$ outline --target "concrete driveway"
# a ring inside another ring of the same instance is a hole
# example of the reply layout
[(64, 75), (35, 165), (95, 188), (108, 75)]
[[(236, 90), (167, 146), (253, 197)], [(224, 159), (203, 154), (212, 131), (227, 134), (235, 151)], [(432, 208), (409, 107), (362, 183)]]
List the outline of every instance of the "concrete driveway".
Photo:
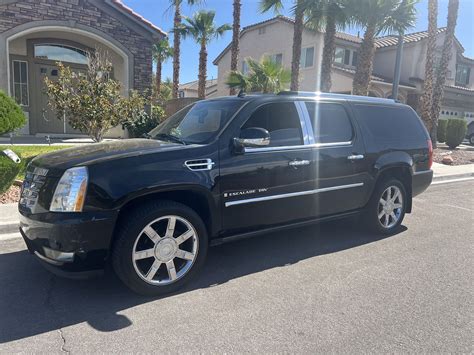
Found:
[(113, 275), (90, 281), (74, 281), (57, 278), (47, 273), (27, 251), (19, 238), (0, 241), (0, 352), (82, 353), (99, 352), (213, 353), (236, 352), (268, 353), (351, 352), (473, 352), (474, 276), (473, 248), (474, 216), (474, 182), (434, 185), (414, 201), (414, 213), (405, 219), (403, 231), (385, 239), (358, 230), (356, 222), (337, 222), (279, 233), (219, 246), (211, 249), (205, 269), (201, 277), (180, 293), (157, 299), (144, 298), (127, 291)]

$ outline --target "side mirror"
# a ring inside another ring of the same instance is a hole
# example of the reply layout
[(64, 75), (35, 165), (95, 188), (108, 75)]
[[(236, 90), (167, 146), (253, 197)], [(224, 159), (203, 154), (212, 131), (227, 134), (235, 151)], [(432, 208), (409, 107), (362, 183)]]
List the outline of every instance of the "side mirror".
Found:
[(270, 145), (270, 134), (266, 129), (257, 127), (253, 127), (242, 130), (239, 138), (234, 138), (233, 140), (235, 151), (238, 153), (243, 153), (246, 147), (264, 147)]

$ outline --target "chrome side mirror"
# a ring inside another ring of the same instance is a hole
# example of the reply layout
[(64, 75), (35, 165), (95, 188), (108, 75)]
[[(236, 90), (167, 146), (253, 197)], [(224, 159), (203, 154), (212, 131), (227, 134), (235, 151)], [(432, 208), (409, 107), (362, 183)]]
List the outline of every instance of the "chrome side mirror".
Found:
[(256, 127), (253, 127), (242, 130), (239, 138), (234, 138), (233, 143), (236, 153), (243, 153), (246, 147), (253, 148), (269, 146), (270, 142), (270, 136), (269, 132), (265, 129)]

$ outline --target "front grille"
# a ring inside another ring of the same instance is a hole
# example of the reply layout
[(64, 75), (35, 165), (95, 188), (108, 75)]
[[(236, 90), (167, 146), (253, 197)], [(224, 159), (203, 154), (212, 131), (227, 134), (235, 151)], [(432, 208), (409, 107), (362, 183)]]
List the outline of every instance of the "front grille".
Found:
[(35, 207), (38, 200), (38, 196), (41, 188), (44, 185), (48, 171), (47, 169), (39, 168), (32, 169), (28, 169), (22, 187), (20, 200), (19, 205), (31, 210)]

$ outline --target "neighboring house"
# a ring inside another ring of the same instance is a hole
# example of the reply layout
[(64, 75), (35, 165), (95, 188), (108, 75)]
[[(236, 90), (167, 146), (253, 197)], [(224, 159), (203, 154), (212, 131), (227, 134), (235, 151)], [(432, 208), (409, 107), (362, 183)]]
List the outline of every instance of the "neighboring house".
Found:
[[(189, 97), (194, 98), (198, 98), (198, 81), (187, 82), (189, 83), (180, 84), (178, 93), (180, 98), (187, 98)], [(217, 79), (211, 79), (206, 81), (206, 98), (211, 98), (217, 96)]]
[[(131, 88), (142, 91), (151, 89), (152, 77), (152, 44), (166, 35), (162, 30), (140, 16), (117, 0), (0, 0), (0, 89), (9, 93), (22, 106), (28, 117), (28, 123), (21, 133), (30, 134), (47, 134), (66, 135), (79, 133), (56, 118), (47, 105), (47, 99), (44, 93), (44, 77), (55, 78), (58, 74), (56, 62), (61, 61), (78, 71), (85, 70), (87, 62), (86, 53), (98, 49), (106, 51), (112, 61), (114, 77), (121, 82), (125, 96)], [(109, 135), (118, 136), (123, 135), (123, 130), (116, 128)]]
[[(278, 16), (269, 20), (242, 28), (240, 37), (239, 70), (245, 73), (248, 69), (244, 61), (248, 56), (258, 60), (263, 56), (269, 56), (287, 68), (291, 68), (293, 32), (294, 21), (290, 18)], [(447, 111), (449, 115), (468, 116), (474, 112), (474, 79), (473, 75), (474, 60), (463, 56), (464, 49), (457, 39), (454, 45), (452, 58), (449, 64), (449, 70), (441, 112), (442, 118)], [(425, 31), (405, 35), (399, 91), (399, 99), (416, 108), (423, 88), (427, 32)], [(332, 92), (341, 93), (351, 93), (357, 58), (358, 49), (362, 41), (360, 37), (338, 32), (336, 36), (336, 52), (332, 75)], [(385, 36), (376, 38), (376, 48), (373, 73), (369, 89), (369, 96), (387, 97), (391, 95), (397, 43), (397, 36)], [(317, 91), (322, 58), (323, 42), (324, 33), (305, 28), (302, 38), (302, 50), (300, 72), (300, 91)], [(231, 53), (229, 44), (212, 63), (218, 66), (218, 77), (217, 92), (219, 96), (230, 94), (225, 82), (230, 70), (230, 59)], [(445, 28), (440, 28), (438, 32), (437, 45), (439, 49), (438, 63), (444, 38)]]

